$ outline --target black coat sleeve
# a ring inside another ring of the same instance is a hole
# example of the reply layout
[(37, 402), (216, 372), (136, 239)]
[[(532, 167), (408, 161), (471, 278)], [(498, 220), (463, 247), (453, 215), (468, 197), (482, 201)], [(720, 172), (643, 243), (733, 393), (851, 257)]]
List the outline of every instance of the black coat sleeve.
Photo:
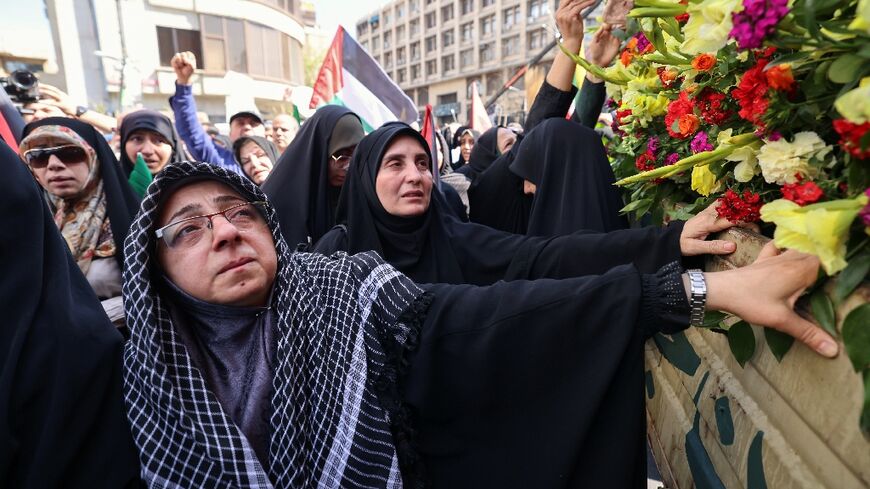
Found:
[(572, 115), (571, 120), (592, 129), (596, 126), (601, 110), (606, 98), (606, 90), (604, 82), (596, 83), (590, 81), (585, 77), (582, 86), (576, 98), (575, 110)]
[(468, 488), (477, 487), (530, 488), (604, 487), (611, 488), (642, 487), (645, 481), (645, 428), (643, 386), (643, 340), (657, 330), (680, 331), (688, 325), (688, 306), (679, 273), (680, 269), (674, 262), (655, 274), (642, 275), (631, 265), (616, 268), (603, 275), (571, 279), (503, 282), (487, 287), (433, 285), (425, 287), (435, 296), (426, 318), (416, 353), (411, 354), (405, 383), (405, 402), (413, 412), (417, 447), (434, 488)]
[(539, 90), (526, 118), (524, 126), (524, 132), (528, 133), (543, 120), (550, 118), (565, 118), (572, 102), (577, 91), (576, 87), (572, 86), (570, 91), (563, 91), (556, 88), (551, 85), (545, 80)]

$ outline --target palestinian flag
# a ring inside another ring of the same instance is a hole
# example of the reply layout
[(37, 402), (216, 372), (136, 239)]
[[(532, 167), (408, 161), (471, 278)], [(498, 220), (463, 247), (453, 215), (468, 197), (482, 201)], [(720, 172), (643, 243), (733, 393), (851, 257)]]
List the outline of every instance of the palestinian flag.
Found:
[(387, 75), (380, 66), (340, 25), (324, 60), (313, 88), (310, 109), (330, 104), (345, 106), (356, 113), (362, 120), (366, 132), (370, 132), (386, 122), (399, 120), (410, 124), (418, 119), (418, 112), (414, 103)]

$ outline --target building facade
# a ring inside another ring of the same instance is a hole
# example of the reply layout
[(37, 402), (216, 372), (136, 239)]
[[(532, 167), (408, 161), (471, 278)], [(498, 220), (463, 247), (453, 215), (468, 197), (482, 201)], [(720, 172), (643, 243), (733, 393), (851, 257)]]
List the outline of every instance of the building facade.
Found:
[[(396, 0), (358, 21), (356, 25), (357, 39), (381, 65), (390, 77), (421, 107), (431, 103), (440, 124), (466, 121), (471, 98), (471, 84), (477, 81), (483, 101), (499, 90), (514, 74), (545, 47), (555, 36), (553, 16), (558, 0)], [(526, 102), (522, 77), (512, 89), (500, 97), (490, 109), (490, 113), (500, 121), (523, 120)], [(555, 50), (550, 50), (537, 64), (545, 70), (555, 57)]]
[(253, 103), (267, 117), (292, 110), (289, 100), (293, 88), (304, 83), (302, 50), (305, 42), (305, 17), (313, 18), (313, 14), (303, 12), (297, 0), (44, 0), (50, 30), (44, 34), (52, 39), (55, 54), (48, 64), (57, 64), (57, 74), (37, 74), (43, 79), (64, 89), (74, 100), (108, 112), (139, 105), (159, 110), (169, 109), (168, 98), (175, 93), (175, 76), (169, 61), (177, 51), (192, 51), (197, 57), (197, 75), (194, 79), (194, 90), (199, 110), (207, 113), (213, 122), (225, 122), (229, 114)]

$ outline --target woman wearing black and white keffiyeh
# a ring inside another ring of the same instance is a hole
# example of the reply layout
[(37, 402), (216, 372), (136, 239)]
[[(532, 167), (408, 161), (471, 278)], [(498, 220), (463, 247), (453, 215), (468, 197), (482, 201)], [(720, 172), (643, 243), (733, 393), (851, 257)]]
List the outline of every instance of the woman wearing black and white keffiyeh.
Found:
[[(640, 274), (633, 265), (618, 266), (604, 274), (561, 280), (516, 281), (484, 287), (464, 285), (417, 285), (372, 253), (321, 255), (289, 251), (263, 191), (245, 178), (203, 163), (169, 164), (151, 184), (125, 244), (124, 296), (131, 336), (125, 351), (125, 401), (148, 487), (330, 488), (469, 487), (638, 487), (645, 478), (642, 341), (655, 332), (675, 333), (690, 324), (683, 272), (675, 262), (652, 274)], [(770, 324), (806, 340), (811, 347), (832, 357), (828, 336), (792, 312), (793, 298), (816, 278), (817, 260), (789, 251), (740, 270), (707, 274), (707, 307), (733, 312), (756, 324)]]

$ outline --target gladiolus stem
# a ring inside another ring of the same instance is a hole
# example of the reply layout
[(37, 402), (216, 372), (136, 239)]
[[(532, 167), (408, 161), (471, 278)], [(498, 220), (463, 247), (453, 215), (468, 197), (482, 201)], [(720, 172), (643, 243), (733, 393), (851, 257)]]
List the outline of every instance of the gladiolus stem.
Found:
[(592, 73), (597, 77), (602, 79), (610, 83), (620, 85), (627, 85), (627, 80), (618, 79), (610, 76), (600, 67), (589, 62), (582, 57), (567, 50), (560, 41), (558, 45), (562, 52), (565, 54), (577, 64), (586, 70)]
[(685, 13), (685, 8), (673, 8), (651, 7), (638, 7), (633, 9), (629, 12), (628, 17), (636, 18), (651, 17), (673, 17)]

